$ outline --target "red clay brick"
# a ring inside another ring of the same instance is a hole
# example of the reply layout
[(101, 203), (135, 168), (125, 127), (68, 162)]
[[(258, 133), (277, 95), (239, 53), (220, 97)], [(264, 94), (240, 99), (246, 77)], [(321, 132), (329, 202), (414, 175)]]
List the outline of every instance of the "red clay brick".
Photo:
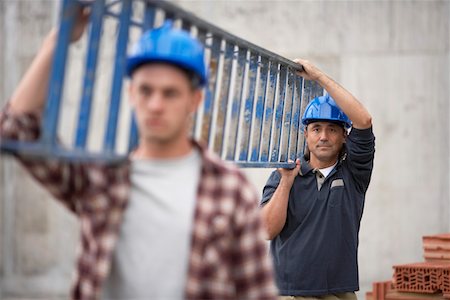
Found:
[(373, 290), (370, 292), (366, 293), (366, 300), (386, 300), (385, 296), (387, 292), (393, 289), (392, 282), (390, 281), (385, 281), (383, 282), (374, 282), (372, 286)]
[(429, 250), (424, 252), (424, 257), (426, 261), (435, 262), (449, 262), (450, 264), (450, 252), (439, 250)]
[(415, 300), (424, 299), (422, 300), (433, 299), (438, 300), (438, 299), (442, 300), (446, 299), (441, 293), (435, 294), (414, 293), (399, 292), (394, 290), (393, 290), (387, 294), (385, 299), (388, 300)]
[(442, 270), (441, 279), (441, 289), (445, 297), (450, 298), (450, 270), (448, 269), (444, 269)]
[(423, 236), (422, 240), (423, 240), (424, 257), (426, 261), (440, 261), (442, 262), (446, 261), (450, 262), (450, 233), (441, 234), (429, 236)]
[[(443, 277), (448, 276), (446, 272), (450, 272), (450, 263), (434, 262), (423, 262), (421, 263), (399, 265), (392, 267), (395, 269), (394, 276), (394, 288), (402, 292), (424, 293), (428, 293), (430, 294), (445, 290), (444, 294), (447, 293), (446, 284), (443, 285)], [(443, 270), (446, 270), (444, 275)]]
[(430, 299), (443, 299), (441, 300), (447, 299), (442, 293), (438, 293), (430, 294), (422, 293), (400, 292), (395, 289), (391, 281), (387, 281), (383, 282), (373, 282), (373, 290), (367, 293), (366, 291), (365, 300), (412, 300), (425, 299), (423, 300)]

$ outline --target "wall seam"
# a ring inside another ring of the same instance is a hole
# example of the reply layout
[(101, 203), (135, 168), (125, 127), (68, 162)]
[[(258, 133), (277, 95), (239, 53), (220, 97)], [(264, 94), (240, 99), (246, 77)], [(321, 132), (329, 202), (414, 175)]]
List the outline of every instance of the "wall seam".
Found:
[[(2, 248), (3, 258), (8, 258), (3, 260), (3, 270), (2, 291), (7, 297), (8, 287), (8, 283), (14, 276), (14, 268), (15, 254), (14, 228), (15, 208), (13, 200), (14, 196), (13, 184), (6, 182), (14, 177), (13, 163), (12, 159), (8, 158), (3, 160), (4, 164), (3, 169), (3, 174), (4, 178), (3, 185), (3, 210), (2, 221), (3, 233)], [(3, 47), (4, 51), (3, 64), (5, 70), (7, 64), (14, 67), (8, 68), (8, 76), (3, 76), (5, 82), (3, 86), (2, 102), (8, 99), (11, 87), (17, 82), (18, 72), (18, 64), (14, 63), (16, 58), (15, 52), (16, 42), (14, 39), (14, 34), (17, 23), (17, 3), (12, 1), (4, 2), (4, 43)]]

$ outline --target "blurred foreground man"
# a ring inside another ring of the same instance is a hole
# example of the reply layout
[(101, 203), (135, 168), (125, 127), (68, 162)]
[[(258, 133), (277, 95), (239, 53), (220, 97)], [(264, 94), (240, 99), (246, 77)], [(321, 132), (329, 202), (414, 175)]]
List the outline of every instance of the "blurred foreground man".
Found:
[[(81, 225), (81, 249), (76, 270), (76, 277), (71, 295), (73, 299), (275, 299), (276, 288), (273, 281), (270, 258), (266, 250), (257, 196), (249, 183), (238, 169), (223, 162), (189, 137), (190, 121), (202, 98), (202, 87), (207, 81), (207, 70), (204, 63), (204, 50), (201, 44), (184, 31), (173, 29), (170, 23), (165, 23), (163, 27), (144, 33), (129, 56), (127, 62), (127, 74), (130, 78), (128, 91), (139, 129), (139, 144), (124, 163), (116, 165), (96, 163), (66, 162), (48, 158), (37, 161), (24, 157), (18, 157), (31, 174), (54, 196), (79, 218)], [(5, 108), (0, 115), (0, 138), (28, 141), (36, 140), (40, 134), (40, 117), (46, 102), (50, 68), (56, 42), (56, 31), (52, 31), (45, 40), (42, 47)], [(72, 38), (74, 42), (81, 37), (88, 21), (89, 11), (80, 9)]]

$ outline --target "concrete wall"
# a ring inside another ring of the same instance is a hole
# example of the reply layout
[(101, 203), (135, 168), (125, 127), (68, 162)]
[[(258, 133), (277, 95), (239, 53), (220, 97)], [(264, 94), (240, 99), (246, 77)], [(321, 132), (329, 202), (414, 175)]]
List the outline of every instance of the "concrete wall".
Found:
[[(421, 235), (450, 231), (450, 190), (449, 181), (450, 155), (449, 147), (450, 127), (448, 120), (450, 113), (450, 1), (191, 1), (185, 0), (178, 3), (209, 21), (239, 36), (289, 58), (304, 57), (313, 61), (351, 91), (366, 105), (372, 114), (377, 142), (375, 168), (367, 199), (360, 237), (360, 277), (363, 292), (369, 288), (372, 281), (389, 279), (392, 274), (392, 264), (422, 261)], [(70, 282), (77, 236), (77, 222), (33, 182), (12, 159), (1, 156), (0, 161), (0, 297), (23, 297), (64, 298)], [(57, 2), (48, 0), (33, 1), (0, 1), (0, 104), (5, 102), (38, 48), (42, 38), (51, 26)], [(270, 170), (259, 169), (246, 171), (260, 191)]]

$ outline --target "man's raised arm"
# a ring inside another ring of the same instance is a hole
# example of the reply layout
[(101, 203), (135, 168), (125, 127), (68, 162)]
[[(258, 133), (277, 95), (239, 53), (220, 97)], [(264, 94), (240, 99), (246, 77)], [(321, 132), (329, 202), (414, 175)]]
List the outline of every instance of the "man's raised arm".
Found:
[[(35, 58), (18, 85), (12, 95), (9, 108), (11, 113), (15, 114), (30, 113), (34, 113), (42, 111), (46, 103), (52, 60), (57, 41), (57, 29), (52, 29), (44, 40), (42, 45)], [(75, 23), (71, 41), (76, 41), (82, 36), (89, 19), (89, 12), (87, 8), (80, 8), (78, 12), (77, 19)]]
[(300, 59), (296, 59), (295, 61), (303, 66), (303, 71), (298, 74), (308, 80), (312, 80), (316, 82), (327, 91), (330, 96), (334, 99), (336, 103), (349, 118), (353, 123), (352, 127), (359, 129), (366, 129), (372, 127), (372, 120), (371, 116), (365, 107), (348, 91), (323, 72), (306, 60)]

